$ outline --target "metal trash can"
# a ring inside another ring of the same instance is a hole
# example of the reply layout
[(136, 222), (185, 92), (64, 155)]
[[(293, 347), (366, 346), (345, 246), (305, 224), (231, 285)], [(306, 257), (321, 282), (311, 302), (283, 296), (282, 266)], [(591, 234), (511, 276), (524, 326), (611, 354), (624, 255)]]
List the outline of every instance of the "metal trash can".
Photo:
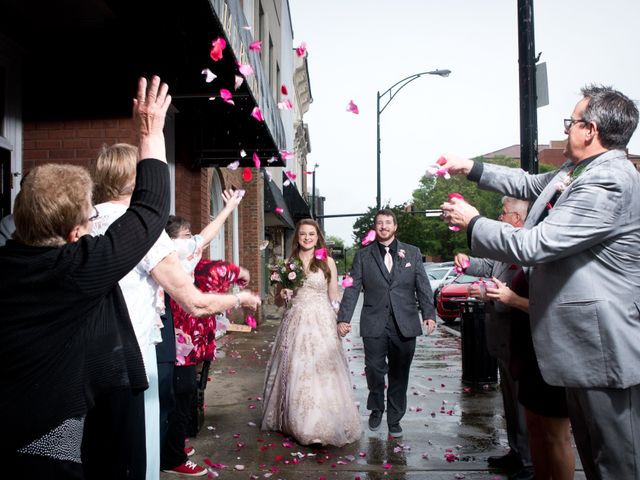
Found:
[(487, 384), (498, 383), (498, 373), (497, 360), (489, 354), (486, 341), (485, 320), (485, 303), (471, 298), (459, 302), (462, 308), (461, 323), (462, 369), (462, 382), (468, 384)]

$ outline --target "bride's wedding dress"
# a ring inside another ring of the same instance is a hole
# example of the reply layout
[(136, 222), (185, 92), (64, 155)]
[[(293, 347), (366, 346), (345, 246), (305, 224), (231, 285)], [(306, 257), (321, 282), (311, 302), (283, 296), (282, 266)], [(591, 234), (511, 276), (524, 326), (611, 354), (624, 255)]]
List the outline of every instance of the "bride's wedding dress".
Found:
[(267, 367), (262, 424), (262, 430), (274, 430), (293, 436), (300, 444), (307, 445), (314, 443), (326, 445), (342, 446), (358, 439), (361, 433), (361, 420), (354, 399), (347, 361), (340, 338), (337, 333), (336, 318), (328, 297), (327, 284), (323, 271), (308, 272), (304, 285), (298, 289), (285, 312), (276, 337), (271, 358)]

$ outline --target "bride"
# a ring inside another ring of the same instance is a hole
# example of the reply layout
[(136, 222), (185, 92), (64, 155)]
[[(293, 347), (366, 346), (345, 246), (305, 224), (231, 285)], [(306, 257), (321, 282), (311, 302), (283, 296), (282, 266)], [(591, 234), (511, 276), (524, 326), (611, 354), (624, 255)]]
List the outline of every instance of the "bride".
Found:
[(306, 275), (303, 285), (294, 291), (283, 289), (276, 293), (288, 302), (275, 341), (266, 374), (262, 429), (279, 431), (292, 436), (302, 445), (316, 444), (342, 446), (359, 439), (361, 431), (360, 417), (354, 398), (346, 357), (337, 331), (336, 312), (339, 300), (336, 263), (330, 256), (320, 260), (315, 254), (316, 249), (327, 248), (317, 223), (310, 219), (303, 219), (297, 224), (293, 239), (291, 259), (301, 259)]

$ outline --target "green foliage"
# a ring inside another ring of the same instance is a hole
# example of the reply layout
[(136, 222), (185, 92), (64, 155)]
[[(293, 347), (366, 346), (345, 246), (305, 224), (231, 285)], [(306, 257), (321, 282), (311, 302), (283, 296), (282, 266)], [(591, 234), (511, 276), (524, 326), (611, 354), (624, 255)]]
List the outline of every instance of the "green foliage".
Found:
[[(417, 246), (424, 255), (443, 260), (451, 260), (457, 252), (468, 252), (466, 232), (452, 232), (439, 217), (426, 217), (422, 214), (415, 214), (406, 211), (406, 205), (397, 205), (391, 208), (398, 218), (398, 229), (397, 236), (400, 240)], [(455, 192), (459, 193), (484, 216), (490, 218), (497, 218), (501, 210), (501, 194), (479, 189), (475, 183), (461, 176), (454, 176), (448, 180), (441, 178), (434, 179), (425, 177), (421, 178), (419, 185), (412, 195), (413, 210), (418, 212), (427, 210), (440, 209), (441, 204), (447, 201), (449, 193)], [(360, 248), (360, 241), (373, 226), (373, 221), (376, 211), (375, 207), (370, 207), (365, 215), (361, 217), (353, 224), (353, 236), (356, 248)], [(490, 163), (519, 168), (519, 162), (509, 157), (494, 157)], [(554, 166), (540, 165), (540, 172), (552, 170)], [(480, 157), (475, 161), (486, 161)]]

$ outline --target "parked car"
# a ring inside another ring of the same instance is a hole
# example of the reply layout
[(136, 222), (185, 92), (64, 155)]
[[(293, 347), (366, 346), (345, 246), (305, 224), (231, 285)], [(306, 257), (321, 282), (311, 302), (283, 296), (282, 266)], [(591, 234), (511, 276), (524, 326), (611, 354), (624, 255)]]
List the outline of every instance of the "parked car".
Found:
[(453, 262), (431, 263), (428, 262), (423, 264), (430, 283), (431, 288), (434, 293), (445, 283), (456, 277), (455, 267)]
[(478, 277), (462, 274), (449, 283), (442, 286), (438, 291), (436, 295), (436, 308), (438, 316), (446, 323), (451, 323), (462, 314), (459, 302), (468, 298), (468, 286), (474, 282), (479, 281)]

